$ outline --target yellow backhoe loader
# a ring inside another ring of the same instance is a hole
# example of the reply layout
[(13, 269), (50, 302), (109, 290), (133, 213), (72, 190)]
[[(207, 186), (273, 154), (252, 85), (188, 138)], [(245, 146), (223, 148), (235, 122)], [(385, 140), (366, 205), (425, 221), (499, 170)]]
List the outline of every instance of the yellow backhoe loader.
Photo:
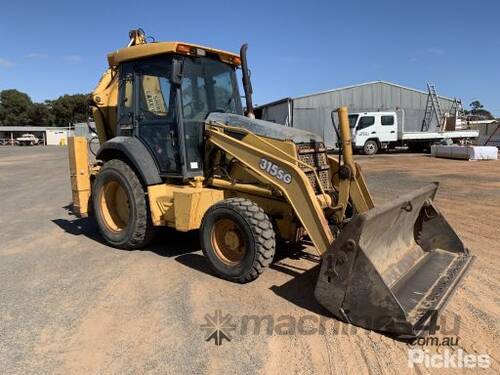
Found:
[[(243, 283), (255, 280), (273, 260), (276, 241), (295, 242), (308, 239), (322, 258), (319, 278), (314, 292), (318, 301), (339, 319), (369, 329), (388, 332), (401, 337), (414, 337), (425, 333), (425, 324), (431, 317), (430, 311), (440, 310), (471, 263), (472, 256), (432, 202), (438, 185), (432, 184), (383, 206), (375, 207), (360, 169), (353, 159), (347, 109), (335, 110), (342, 150), (338, 157), (329, 156), (321, 138), (315, 134), (255, 119), (252, 103), (252, 91), (246, 57), (247, 46), (243, 45), (239, 54), (182, 42), (147, 42), (143, 30), (131, 30), (129, 45), (108, 55), (109, 66), (91, 96), (90, 102), (100, 143), (95, 162), (89, 163), (86, 138), (76, 137), (69, 140), (69, 156), (75, 214), (82, 216), (92, 214), (105, 241), (113, 247), (135, 249), (145, 247), (159, 227), (166, 226), (181, 231), (199, 230), (203, 253), (216, 274), (231, 281)], [(246, 103), (245, 112), (241, 103), (236, 74), (240, 67), (242, 72)]]

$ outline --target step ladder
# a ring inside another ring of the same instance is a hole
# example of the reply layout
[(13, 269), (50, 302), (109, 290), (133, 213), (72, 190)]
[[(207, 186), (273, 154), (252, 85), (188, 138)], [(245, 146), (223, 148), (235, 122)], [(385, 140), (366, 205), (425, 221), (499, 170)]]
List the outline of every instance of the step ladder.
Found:
[(441, 131), (444, 124), (445, 119), (441, 108), (434, 84), (427, 83), (428, 90), (428, 94), (426, 106), (425, 113), (421, 128), (421, 131), (428, 131), (430, 127), (432, 120), (433, 116), (435, 117), (438, 125)]
[(458, 119), (465, 119), (465, 113), (461, 99), (455, 97), (450, 110), (450, 115), (455, 117)]
[[(455, 125), (455, 129), (461, 129), (468, 128), (467, 124), (466, 123), (466, 116), (461, 99), (455, 97), (449, 111), (448, 117), (454, 118)], [(447, 129), (442, 129), (445, 130)]]

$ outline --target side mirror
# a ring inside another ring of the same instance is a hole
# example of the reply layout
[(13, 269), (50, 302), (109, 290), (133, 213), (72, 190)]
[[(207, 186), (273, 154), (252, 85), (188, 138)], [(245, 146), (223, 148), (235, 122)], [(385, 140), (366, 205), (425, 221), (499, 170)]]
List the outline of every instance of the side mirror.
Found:
[(181, 61), (176, 59), (173, 59), (171, 75), (171, 83), (175, 85), (180, 85), (182, 80), (182, 75), (183, 65)]

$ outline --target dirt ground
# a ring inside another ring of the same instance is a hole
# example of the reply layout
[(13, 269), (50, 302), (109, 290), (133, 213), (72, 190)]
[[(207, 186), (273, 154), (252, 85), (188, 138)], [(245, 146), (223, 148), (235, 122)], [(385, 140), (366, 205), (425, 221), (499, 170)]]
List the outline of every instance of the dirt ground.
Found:
[[(413, 347), (385, 336), (346, 325), (333, 319), (316, 302), (312, 294), (319, 264), (304, 251), (283, 256), (255, 282), (244, 285), (231, 284), (212, 275), (199, 249), (197, 233), (163, 232), (159, 239), (146, 250), (129, 252), (106, 247), (101, 240), (91, 219), (76, 219), (69, 211), (71, 197), (65, 148), (37, 147), (0, 147), (0, 154), (0, 340), (0, 373), (180, 373), (250, 373), (351, 374), (457, 373), (457, 369), (432, 369), (420, 364), (413, 369), (408, 368), (408, 350), (418, 348), (434, 353), (445, 353), (447, 347), (430, 345)], [(489, 354), (492, 366), (482, 373), (499, 372), (500, 312), (499, 288), (500, 284), (500, 161), (472, 162), (438, 159), (416, 154), (392, 154), (358, 158), (376, 202), (380, 204), (433, 180), (441, 183), (436, 203), (477, 259), (438, 322), (453, 333), (438, 331), (437, 336), (458, 336), (458, 345), (451, 347), (452, 353)], [(202, 330), (218, 312), (227, 319), (224, 329), (232, 339), (219, 345), (205, 339), (208, 331)], [(246, 318), (251, 315), (270, 316), (274, 324), (269, 331), (263, 327), (256, 335), (253, 329), (244, 329)], [(284, 329), (278, 322), (304, 322), (301, 330), (290, 324)]]

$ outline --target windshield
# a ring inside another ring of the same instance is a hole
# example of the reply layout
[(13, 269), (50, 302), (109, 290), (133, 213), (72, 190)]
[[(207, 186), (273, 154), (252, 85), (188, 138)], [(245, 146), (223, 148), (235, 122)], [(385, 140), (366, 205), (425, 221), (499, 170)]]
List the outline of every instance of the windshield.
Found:
[(190, 120), (196, 120), (203, 121), (210, 112), (223, 112), (239, 114), (243, 114), (240, 100), (235, 69), (229, 65), (217, 60), (206, 57), (195, 57), (197, 58), (186, 57), (184, 60), (182, 86), (182, 98), (183, 118)]
[(360, 115), (354, 114), (348, 116), (349, 120), (349, 126), (352, 130), (355, 127), (357, 120), (359, 116)]

